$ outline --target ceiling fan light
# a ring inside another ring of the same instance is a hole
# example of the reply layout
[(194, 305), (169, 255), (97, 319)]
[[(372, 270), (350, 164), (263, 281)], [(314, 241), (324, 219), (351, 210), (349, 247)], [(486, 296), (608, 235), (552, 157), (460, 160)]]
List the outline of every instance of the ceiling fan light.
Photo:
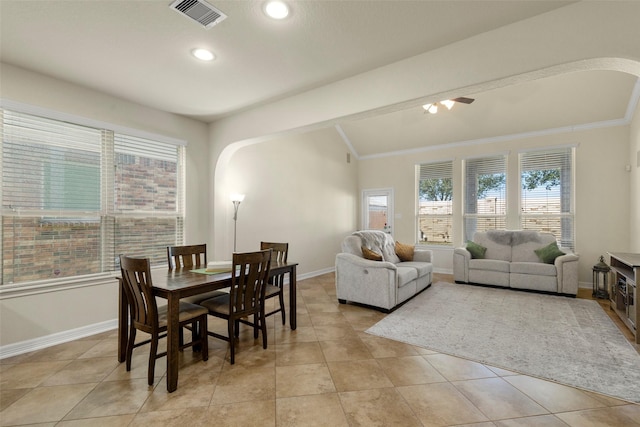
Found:
[(425, 104), (422, 106), (425, 111), (428, 111), (429, 109), (432, 105), (431, 103), (427, 103), (429, 104)]
[(452, 100), (447, 99), (440, 102), (443, 105), (449, 110), (451, 110), (455, 102)]
[(432, 104), (428, 109), (427, 111), (432, 114), (436, 114), (438, 110), (438, 108), (437, 104)]

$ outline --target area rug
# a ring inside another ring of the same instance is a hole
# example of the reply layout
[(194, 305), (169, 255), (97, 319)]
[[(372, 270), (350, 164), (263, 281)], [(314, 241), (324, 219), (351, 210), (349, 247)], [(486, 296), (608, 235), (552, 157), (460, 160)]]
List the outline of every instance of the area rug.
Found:
[(640, 356), (596, 301), (502, 289), (438, 282), (367, 330), (367, 333), (395, 340), (489, 365), (634, 402), (640, 402)]

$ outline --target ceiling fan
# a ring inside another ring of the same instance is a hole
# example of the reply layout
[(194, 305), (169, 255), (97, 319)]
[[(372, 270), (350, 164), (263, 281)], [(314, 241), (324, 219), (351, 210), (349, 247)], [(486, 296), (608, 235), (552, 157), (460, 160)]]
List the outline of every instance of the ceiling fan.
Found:
[(446, 107), (449, 111), (456, 102), (467, 104), (471, 104), (476, 99), (465, 97), (459, 97), (457, 98), (449, 99), (433, 103), (425, 104), (422, 106), (425, 111), (431, 114), (436, 114), (440, 105)]

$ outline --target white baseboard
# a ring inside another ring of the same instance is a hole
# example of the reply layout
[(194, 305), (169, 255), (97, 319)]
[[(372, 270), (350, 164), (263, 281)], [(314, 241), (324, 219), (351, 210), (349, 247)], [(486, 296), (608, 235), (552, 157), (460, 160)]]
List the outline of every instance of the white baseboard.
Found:
[(103, 322), (86, 326), (49, 335), (7, 345), (0, 347), (0, 359), (6, 358), (42, 349), (56, 345), (112, 330), (117, 329), (117, 318)]

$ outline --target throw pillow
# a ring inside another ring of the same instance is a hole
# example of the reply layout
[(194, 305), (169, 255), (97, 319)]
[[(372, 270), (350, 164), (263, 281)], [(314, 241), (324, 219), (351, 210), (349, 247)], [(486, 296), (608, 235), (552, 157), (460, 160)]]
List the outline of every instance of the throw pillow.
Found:
[(395, 251), (398, 256), (400, 260), (404, 262), (413, 261), (415, 247), (411, 245), (408, 245), (397, 242), (395, 242)]
[(363, 255), (364, 258), (369, 260), (378, 261), (382, 261), (382, 255), (378, 254), (378, 253), (363, 246), (361, 248)]
[(472, 258), (475, 259), (484, 259), (485, 257), (485, 253), (487, 248), (480, 245), (472, 241), (467, 241), (466, 249), (470, 252)]
[(553, 242), (548, 245), (542, 248), (535, 250), (534, 251), (541, 261), (548, 264), (553, 264), (555, 260), (558, 256), (565, 255), (558, 247), (556, 242)]

